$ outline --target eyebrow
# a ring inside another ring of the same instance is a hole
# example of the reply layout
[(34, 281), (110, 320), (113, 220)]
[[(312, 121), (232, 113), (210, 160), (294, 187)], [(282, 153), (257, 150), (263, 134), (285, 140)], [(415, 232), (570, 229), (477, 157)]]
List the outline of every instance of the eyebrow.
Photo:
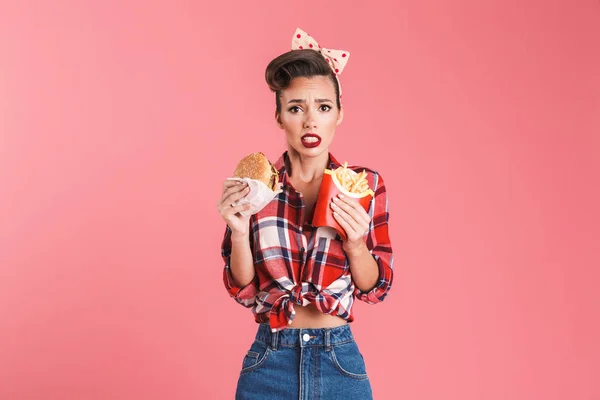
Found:
[[(286, 104), (295, 103), (305, 103), (305, 100), (303, 99), (293, 99), (287, 102), (289, 103)], [(315, 99), (315, 102), (318, 103), (327, 103), (325, 102), (333, 103), (331, 100), (327, 99)]]

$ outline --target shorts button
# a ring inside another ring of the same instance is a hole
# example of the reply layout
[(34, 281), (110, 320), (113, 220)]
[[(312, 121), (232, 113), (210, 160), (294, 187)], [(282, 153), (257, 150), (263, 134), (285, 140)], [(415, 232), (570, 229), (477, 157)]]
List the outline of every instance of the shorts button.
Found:
[(303, 335), (303, 339), (306, 343), (307, 342), (310, 340), (310, 335), (306, 333)]

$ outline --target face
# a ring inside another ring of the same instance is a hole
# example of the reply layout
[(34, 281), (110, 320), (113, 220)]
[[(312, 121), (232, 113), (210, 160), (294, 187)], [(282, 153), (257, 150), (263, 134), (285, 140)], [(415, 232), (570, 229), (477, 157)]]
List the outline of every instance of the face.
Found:
[(334, 86), (329, 77), (323, 76), (317, 76), (309, 78), (299, 77), (293, 79), (289, 87), (281, 91), (281, 113), (276, 115), (276, 119), (280, 127), (285, 131), (289, 149), (305, 156), (315, 156), (328, 151), (329, 146), (333, 139), (336, 127), (340, 124), (343, 118), (343, 109), (339, 111), (336, 105), (336, 96)]

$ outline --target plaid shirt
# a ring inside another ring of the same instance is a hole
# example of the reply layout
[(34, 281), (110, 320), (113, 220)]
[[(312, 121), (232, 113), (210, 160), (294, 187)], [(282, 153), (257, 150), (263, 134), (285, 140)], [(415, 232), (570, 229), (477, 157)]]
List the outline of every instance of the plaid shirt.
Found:
[[(366, 170), (369, 187), (374, 188), (375, 195), (370, 205), (369, 214), (372, 218), (366, 240), (366, 245), (376, 261), (379, 271), (379, 278), (375, 287), (366, 293), (354, 286), (348, 261), (340, 237), (333, 228), (323, 227), (316, 228), (311, 225), (312, 215), (308, 216), (300, 227), (305, 209), (301, 194), (293, 188), (286, 173), (284, 159), (286, 152), (275, 163), (283, 191), (259, 212), (250, 217), (250, 245), (254, 259), (255, 279), (244, 287), (236, 286), (233, 281), (230, 266), (231, 244), (231, 229), (227, 225), (222, 243), (221, 254), (224, 261), (223, 280), (229, 295), (245, 307), (251, 308), (257, 323), (268, 322), (273, 332), (287, 328), (295, 316), (294, 304), (305, 305), (313, 302), (322, 313), (338, 316), (350, 322), (354, 320), (352, 309), (354, 298), (372, 304), (383, 301), (391, 288), (393, 277), (393, 254), (388, 232), (388, 221), (389, 217), (386, 190), (383, 179), (377, 172), (358, 166), (347, 166), (357, 172)], [(341, 164), (330, 154), (330, 170), (336, 169)]]

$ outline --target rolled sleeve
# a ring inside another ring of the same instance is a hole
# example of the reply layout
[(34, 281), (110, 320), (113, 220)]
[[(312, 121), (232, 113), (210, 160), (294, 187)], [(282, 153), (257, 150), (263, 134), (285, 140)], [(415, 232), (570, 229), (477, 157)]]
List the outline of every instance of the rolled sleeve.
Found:
[(363, 292), (356, 286), (353, 293), (355, 298), (370, 304), (375, 304), (383, 301), (388, 294), (392, 286), (393, 276), (393, 268), (394, 256), (388, 230), (389, 212), (387, 195), (385, 185), (382, 176), (374, 172), (373, 176), (375, 191), (372, 207), (370, 208), (371, 220), (366, 240), (367, 247), (378, 265), (379, 277), (376, 286), (367, 292)]
[(256, 297), (259, 285), (258, 280), (258, 276), (256, 273), (253, 281), (242, 287), (235, 284), (232, 275), (230, 265), (231, 253), (232, 249), (231, 236), (232, 231), (230, 227), (226, 225), (226, 229), (222, 243), (221, 250), (221, 255), (225, 264), (223, 271), (223, 279), (225, 287), (230, 296), (238, 303), (248, 308), (253, 307), (256, 302)]

